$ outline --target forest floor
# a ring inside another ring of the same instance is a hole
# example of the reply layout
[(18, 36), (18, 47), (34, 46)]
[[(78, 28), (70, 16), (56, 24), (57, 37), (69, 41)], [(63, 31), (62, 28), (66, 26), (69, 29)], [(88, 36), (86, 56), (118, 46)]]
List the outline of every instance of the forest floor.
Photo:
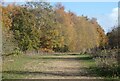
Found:
[(8, 56), (3, 58), (2, 71), (2, 78), (5, 79), (94, 79), (98, 78), (96, 79), (102, 78), (93, 73), (91, 73), (89, 68), (92, 67), (96, 67), (95, 62), (89, 55), (71, 54), (62, 54), (40, 55), (28, 55), (22, 54), (24, 55), (14, 55)]

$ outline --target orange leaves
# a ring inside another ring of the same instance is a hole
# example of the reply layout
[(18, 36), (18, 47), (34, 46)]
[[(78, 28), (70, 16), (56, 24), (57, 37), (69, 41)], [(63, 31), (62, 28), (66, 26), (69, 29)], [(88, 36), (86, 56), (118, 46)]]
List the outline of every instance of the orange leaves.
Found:
[(97, 19), (96, 18), (92, 18), (91, 21), (87, 16), (83, 17), (85, 16), (78, 16), (74, 14), (75, 13), (69, 11), (69, 12), (64, 11), (63, 6), (60, 4), (58, 4), (56, 9), (56, 13), (58, 14), (58, 20), (62, 25), (61, 29), (62, 29), (63, 34), (64, 38), (64, 44), (66, 44), (72, 52), (73, 51), (79, 51), (83, 49), (93, 48), (97, 46), (97, 47), (101, 45), (105, 45), (105, 44), (107, 40), (106, 41), (106, 36), (103, 29), (100, 26), (97, 22)]
[(4, 25), (5, 28), (9, 29), (12, 25), (11, 26), (12, 20), (10, 16), (10, 13), (11, 9), (8, 5), (7, 7), (2, 7), (2, 21)]
[(8, 29), (10, 29), (10, 28), (12, 25), (12, 15), (17, 14), (17, 9), (19, 9), (19, 5), (18, 7), (16, 6), (15, 6), (14, 2), (13, 4), (9, 4), (8, 6), (1, 6), (2, 10), (2, 18), (3, 26)]
[[(28, 39), (27, 40), (25, 36), (24, 42), (26, 43), (26, 39), (29, 43), (27, 47), (23, 49), (27, 50), (27, 48), (33, 44), (33, 48), (41, 48), (51, 49), (55, 48), (62, 49), (62, 51), (64, 47), (70, 50), (71, 51), (78, 51), (85, 50), (91, 48), (97, 47), (106, 43), (106, 37), (104, 31), (101, 27), (97, 22), (96, 18), (94, 18), (91, 20), (86, 16), (78, 16), (72, 12), (71, 11), (67, 12), (65, 11), (64, 6), (63, 6), (60, 4), (57, 5), (55, 9), (55, 10), (50, 9), (49, 6), (50, 5), (42, 5), (40, 6), (41, 3), (36, 4), (30, 3), (32, 4), (30, 5), (39, 6), (37, 7), (30, 8), (29, 9), (30, 4), (28, 4), (29, 6), (23, 7), (25, 6), (16, 6), (13, 4), (12, 6), (12, 4), (5, 7), (2, 7), (3, 11), (2, 13), (3, 17), (3, 23), (6, 29), (11, 27), (16, 35), (16, 37), (18, 33), (15, 31), (14, 30), (16, 30), (22, 33), (21, 35), (17, 37), (20, 39), (16, 40), (19, 41), (24, 35), (28, 35)], [(38, 32), (36, 33), (34, 30), (38, 31), (36, 30), (39, 28)], [(22, 47), (25, 47), (24, 44), (20, 46)], [(36, 46), (32, 43), (36, 43)], [(31, 41), (33, 42), (29, 42), (29, 40)], [(36, 42), (37, 40), (37, 44)], [(40, 7), (42, 8), (39, 8)]]

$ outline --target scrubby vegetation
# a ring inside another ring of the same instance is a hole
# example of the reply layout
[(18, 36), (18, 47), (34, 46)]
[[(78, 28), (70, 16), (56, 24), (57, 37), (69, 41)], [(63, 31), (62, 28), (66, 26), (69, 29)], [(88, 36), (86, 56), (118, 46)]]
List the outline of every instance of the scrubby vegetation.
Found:
[(103, 47), (95, 48), (93, 53), (91, 54), (93, 57), (96, 63), (96, 67), (92, 68), (91, 67), (91, 72), (94, 72), (100, 76), (109, 77), (116, 78), (114, 77), (119, 78), (120, 78), (120, 50), (119, 41), (120, 43), (119, 36), (120, 30), (119, 26), (114, 28), (113, 27), (112, 31), (108, 32), (106, 36), (108, 37), (108, 44)]

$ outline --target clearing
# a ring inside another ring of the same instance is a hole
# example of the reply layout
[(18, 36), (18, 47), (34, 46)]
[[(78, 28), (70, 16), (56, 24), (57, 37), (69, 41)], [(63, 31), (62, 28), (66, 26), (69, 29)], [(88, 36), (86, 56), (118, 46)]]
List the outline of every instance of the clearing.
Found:
[(14, 55), (8, 56), (3, 59), (3, 63), (2, 68), (3, 68), (2, 73), (3, 73), (2, 78), (5, 79), (90, 79), (101, 78), (96, 76), (96, 75), (89, 72), (89, 68), (95, 66), (95, 62), (89, 55), (71, 54), (57, 54), (39, 55), (27, 55), (21, 54), (23, 55)]

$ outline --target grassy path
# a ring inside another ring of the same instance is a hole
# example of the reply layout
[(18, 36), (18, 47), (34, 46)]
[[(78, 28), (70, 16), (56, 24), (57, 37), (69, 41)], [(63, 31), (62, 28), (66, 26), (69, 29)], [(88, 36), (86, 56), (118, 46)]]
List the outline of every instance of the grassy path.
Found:
[(3, 62), (3, 78), (8, 79), (22, 79), (20, 78), (27, 79), (31, 79), (29, 78), (36, 79), (47, 79), (45, 78), (52, 79), (60, 78), (71, 79), (83, 79), (96, 78), (96, 77), (88, 72), (88, 68), (96, 65), (93, 59), (88, 55), (71, 54), (65, 54), (63, 55), (41, 55), (24, 55), (14, 56), (10, 56), (4, 59)]

